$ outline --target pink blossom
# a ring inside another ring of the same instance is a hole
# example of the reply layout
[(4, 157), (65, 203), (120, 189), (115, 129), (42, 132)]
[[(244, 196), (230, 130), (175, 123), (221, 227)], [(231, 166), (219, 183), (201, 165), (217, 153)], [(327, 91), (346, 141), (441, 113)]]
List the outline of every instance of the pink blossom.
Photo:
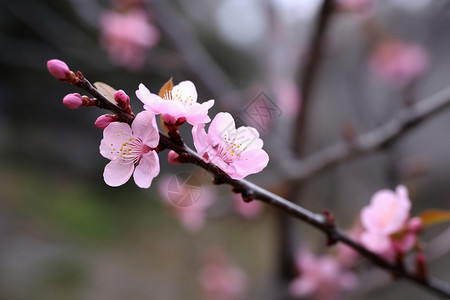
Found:
[(180, 222), (184, 229), (193, 233), (200, 231), (204, 226), (207, 216), (207, 209), (213, 204), (215, 197), (214, 191), (211, 187), (190, 182), (182, 182), (183, 179), (178, 176), (175, 175), (171, 176), (164, 176), (159, 182), (158, 187), (161, 197)]
[(365, 230), (361, 236), (361, 242), (369, 249), (378, 253), (382, 253), (389, 250), (391, 243), (390, 236), (399, 231), (404, 227), (409, 217), (411, 205), (406, 187), (401, 185), (397, 187), (395, 192), (390, 190), (382, 190), (377, 192), (372, 196), (370, 205), (364, 207), (361, 213), (361, 223)]
[(152, 112), (145, 111), (138, 114), (130, 127), (127, 123), (115, 122), (110, 124), (104, 129), (103, 136), (100, 146), (100, 153), (106, 158), (112, 160), (106, 166), (103, 174), (105, 182), (111, 186), (119, 186), (127, 182), (134, 172), (134, 182), (141, 188), (148, 188), (151, 184), (153, 178), (159, 174), (160, 168), (158, 156), (154, 149), (159, 144), (159, 134), (156, 123), (155, 116)]
[(80, 107), (83, 103), (83, 101), (81, 95), (77, 93), (73, 93), (66, 95), (63, 99), (63, 104), (67, 107), (71, 109), (76, 109)]
[(100, 23), (101, 31), (101, 44), (108, 53), (111, 60), (118, 65), (125, 67), (132, 71), (140, 70), (144, 65), (146, 57), (146, 51), (156, 45), (159, 40), (159, 31), (149, 22), (146, 10), (136, 9), (129, 10), (125, 13), (121, 13), (109, 10), (102, 14)]
[(299, 112), (301, 107), (301, 94), (296, 83), (291, 79), (282, 79), (277, 82), (275, 88), (275, 92), (276, 96), (280, 109), (283, 113), (283, 115), (290, 119), (294, 118)]
[(255, 128), (242, 126), (236, 129), (233, 117), (228, 113), (218, 113), (210, 125), (207, 134), (204, 128), (204, 124), (194, 126), (192, 131), (195, 148), (205, 162), (214, 164), (234, 179), (241, 179), (250, 174), (258, 173), (265, 168), (269, 160), (268, 154), (262, 148), (263, 142), (259, 137), (259, 133)]
[(118, 119), (117, 115), (105, 114), (106, 115), (102, 115), (97, 118), (94, 124), (97, 128), (104, 129), (111, 123), (114, 122), (118, 121)]
[(356, 286), (356, 277), (352, 272), (342, 269), (337, 260), (330, 256), (326, 256), (318, 257), (309, 252), (303, 251), (298, 254), (296, 260), (297, 267), (301, 275), (293, 281), (290, 286), (290, 291), (293, 296), (298, 297), (310, 297), (317, 300), (328, 300), (337, 299), (340, 291), (349, 290)]
[(50, 73), (56, 78), (63, 81), (67, 80), (70, 76), (70, 70), (66, 63), (60, 60), (56, 59), (52, 59), (52, 60), (47, 61), (47, 67)]
[(199, 276), (200, 283), (204, 292), (206, 300), (229, 300), (236, 299), (244, 294), (247, 283), (247, 277), (241, 268), (231, 262), (230, 260), (222, 250), (218, 249), (207, 254), (209, 254), (204, 265), (201, 270)]
[(192, 125), (204, 124), (210, 121), (210, 117), (208, 115), (208, 111), (214, 104), (214, 100), (210, 100), (201, 104), (197, 102), (197, 92), (194, 84), (190, 81), (184, 81), (173, 87), (172, 91), (167, 92), (162, 98), (155, 94), (153, 94), (142, 84), (139, 85), (139, 90), (136, 91), (136, 95), (144, 104), (144, 108), (152, 111), (156, 114), (161, 114), (165, 123), (174, 124), (178, 121), (177, 120), (185, 118), (188, 123)]
[(247, 203), (243, 201), (242, 196), (241, 194), (233, 193), (233, 201), (236, 212), (243, 217), (248, 219), (252, 219), (257, 217), (257, 216), (261, 214), (263, 207), (263, 206), (262, 202), (258, 201), (252, 201)]
[(429, 66), (429, 58), (427, 52), (423, 47), (416, 45), (411, 45), (395, 40), (391, 40), (380, 43), (375, 49), (370, 60), (370, 68), (377, 76), (396, 87), (402, 87), (410, 83), (425, 73)]

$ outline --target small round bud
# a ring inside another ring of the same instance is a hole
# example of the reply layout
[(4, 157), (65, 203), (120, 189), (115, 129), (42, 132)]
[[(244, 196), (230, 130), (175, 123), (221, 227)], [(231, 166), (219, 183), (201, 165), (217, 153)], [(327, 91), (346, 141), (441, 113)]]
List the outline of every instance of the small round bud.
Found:
[(412, 218), (411, 218), (408, 223), (408, 230), (414, 233), (416, 233), (420, 232), (423, 228), (423, 223), (421, 219), (422, 218), (416, 217)]
[(83, 103), (82, 97), (80, 94), (76, 93), (66, 95), (63, 99), (63, 104), (69, 108), (72, 109), (76, 109), (80, 107)]
[(97, 128), (104, 129), (111, 123), (114, 122), (118, 121), (118, 117), (116, 115), (106, 114), (98, 117), (94, 124)]
[(66, 81), (70, 76), (70, 70), (66, 63), (60, 60), (56, 59), (52, 59), (52, 60), (47, 61), (47, 67), (50, 73), (56, 78), (62, 81)]
[(179, 157), (178, 153), (174, 152), (176, 151), (170, 150), (168, 154), (168, 162), (172, 164), (181, 164), (180, 160), (179, 162)]
[(119, 90), (114, 93), (114, 98), (118, 104), (118, 106), (122, 108), (126, 108), (129, 104), (130, 103), (130, 99), (128, 95), (122, 90)]

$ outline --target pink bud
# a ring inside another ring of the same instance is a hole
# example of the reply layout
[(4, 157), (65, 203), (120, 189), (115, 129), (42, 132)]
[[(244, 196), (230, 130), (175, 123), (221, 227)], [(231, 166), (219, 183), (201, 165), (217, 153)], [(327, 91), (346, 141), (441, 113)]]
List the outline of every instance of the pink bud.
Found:
[(76, 109), (80, 107), (83, 103), (83, 101), (81, 95), (77, 93), (67, 94), (63, 99), (63, 104), (69, 108), (72, 109)]
[(104, 129), (111, 123), (114, 122), (118, 121), (118, 117), (116, 115), (106, 114), (98, 117), (94, 124), (97, 128)]
[(175, 152), (176, 151), (170, 150), (168, 154), (168, 162), (172, 164), (180, 164), (179, 159), (178, 161), (179, 155)]
[(423, 223), (420, 217), (413, 217), (415, 218), (411, 218), (408, 223), (408, 230), (414, 233), (416, 233), (420, 232), (423, 228)]
[(70, 70), (66, 63), (60, 60), (56, 59), (52, 59), (52, 60), (47, 61), (47, 67), (50, 73), (56, 78), (60, 80), (65, 81), (70, 75)]
[(130, 103), (130, 99), (128, 95), (122, 90), (119, 90), (114, 93), (114, 98), (118, 104), (118, 106), (122, 108), (126, 108), (129, 104)]

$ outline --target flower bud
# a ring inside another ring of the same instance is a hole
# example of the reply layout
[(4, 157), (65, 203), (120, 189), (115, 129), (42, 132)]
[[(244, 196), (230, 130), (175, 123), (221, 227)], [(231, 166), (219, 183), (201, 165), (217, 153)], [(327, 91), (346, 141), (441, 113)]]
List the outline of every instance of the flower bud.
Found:
[(80, 94), (76, 93), (66, 95), (63, 99), (63, 104), (69, 108), (72, 109), (76, 109), (80, 107), (83, 103), (82, 97)]
[(180, 164), (180, 161), (178, 160), (179, 156), (175, 151), (171, 150), (170, 150), (168, 154), (168, 162), (172, 164)]
[(114, 93), (114, 98), (120, 108), (124, 109), (129, 105), (130, 101), (130, 99), (128, 95), (122, 90), (119, 90)]
[(47, 61), (47, 67), (50, 73), (56, 78), (62, 81), (66, 81), (70, 76), (70, 70), (66, 63), (60, 60), (56, 59), (52, 59), (52, 60)]
[(97, 128), (104, 129), (111, 123), (114, 122), (118, 121), (118, 117), (116, 115), (106, 114), (98, 117), (94, 124)]
[(423, 228), (423, 223), (421, 219), (422, 218), (416, 217), (412, 218), (411, 218), (408, 223), (408, 230), (414, 233), (416, 233), (420, 232)]

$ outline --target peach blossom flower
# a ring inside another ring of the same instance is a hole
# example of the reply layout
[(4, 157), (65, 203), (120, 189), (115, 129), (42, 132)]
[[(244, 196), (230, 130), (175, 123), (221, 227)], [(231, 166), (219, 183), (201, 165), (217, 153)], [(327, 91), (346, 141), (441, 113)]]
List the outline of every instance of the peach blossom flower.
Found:
[(144, 104), (144, 108), (152, 111), (156, 114), (161, 114), (165, 123), (174, 124), (178, 121), (177, 120), (185, 118), (188, 123), (192, 125), (202, 124), (209, 122), (208, 110), (214, 105), (214, 100), (210, 100), (201, 104), (197, 102), (197, 92), (194, 84), (190, 81), (184, 81), (173, 87), (172, 91), (166, 93), (162, 98), (157, 95), (152, 93), (142, 84), (139, 85), (139, 90), (136, 91), (136, 95)]
[(259, 133), (255, 128), (242, 126), (236, 129), (233, 117), (228, 113), (218, 113), (210, 125), (207, 134), (204, 128), (204, 124), (194, 126), (192, 130), (194, 144), (199, 154), (205, 162), (214, 164), (234, 179), (241, 179), (250, 174), (258, 173), (265, 168), (269, 160), (268, 154), (262, 148), (263, 142), (259, 137)]
[(395, 40), (390, 40), (380, 43), (375, 49), (369, 63), (370, 68), (376, 75), (395, 87), (402, 87), (410, 83), (425, 73), (429, 66), (429, 58), (425, 49), (421, 46), (408, 44)]
[(330, 256), (326, 256), (318, 257), (309, 252), (303, 251), (297, 254), (296, 263), (297, 267), (301, 275), (292, 281), (290, 287), (291, 294), (296, 297), (311, 297), (311, 299), (322, 300), (330, 300), (337, 299), (340, 291), (349, 290), (356, 286), (357, 278), (352, 272), (342, 269), (337, 260)]
[(389, 250), (391, 243), (390, 236), (403, 228), (409, 218), (411, 205), (407, 190), (405, 186), (401, 185), (397, 187), (395, 192), (390, 190), (382, 190), (377, 192), (372, 196), (370, 205), (364, 207), (361, 213), (361, 222), (365, 231), (362, 233), (360, 238), (363, 245), (364, 245), (369, 249), (378, 253), (382, 253)]
[(244, 294), (247, 283), (247, 276), (237, 265), (233, 264), (222, 250), (218, 249), (210, 252), (203, 267), (202, 268), (199, 276), (200, 282), (207, 300), (229, 300), (236, 299)]
[(132, 71), (136, 71), (140, 69), (144, 66), (146, 57), (146, 51), (156, 45), (159, 40), (159, 34), (157, 29), (148, 21), (148, 15), (145, 10), (139, 9), (132, 9), (125, 13), (121, 13), (110, 10), (104, 12), (101, 16), (100, 25), (101, 29), (101, 45), (107, 51), (110, 58), (113, 62)]
[(103, 131), (103, 138), (100, 145), (100, 152), (102, 156), (111, 160), (106, 166), (103, 175), (106, 183), (111, 186), (119, 186), (127, 182), (133, 173), (134, 175), (134, 180), (137, 185), (142, 188), (147, 188), (151, 185), (153, 178), (159, 174), (160, 168), (158, 156), (154, 149), (159, 144), (159, 132), (156, 124), (155, 115), (151, 112), (145, 111), (138, 114), (130, 127), (127, 123), (117, 122), (110, 123)]

